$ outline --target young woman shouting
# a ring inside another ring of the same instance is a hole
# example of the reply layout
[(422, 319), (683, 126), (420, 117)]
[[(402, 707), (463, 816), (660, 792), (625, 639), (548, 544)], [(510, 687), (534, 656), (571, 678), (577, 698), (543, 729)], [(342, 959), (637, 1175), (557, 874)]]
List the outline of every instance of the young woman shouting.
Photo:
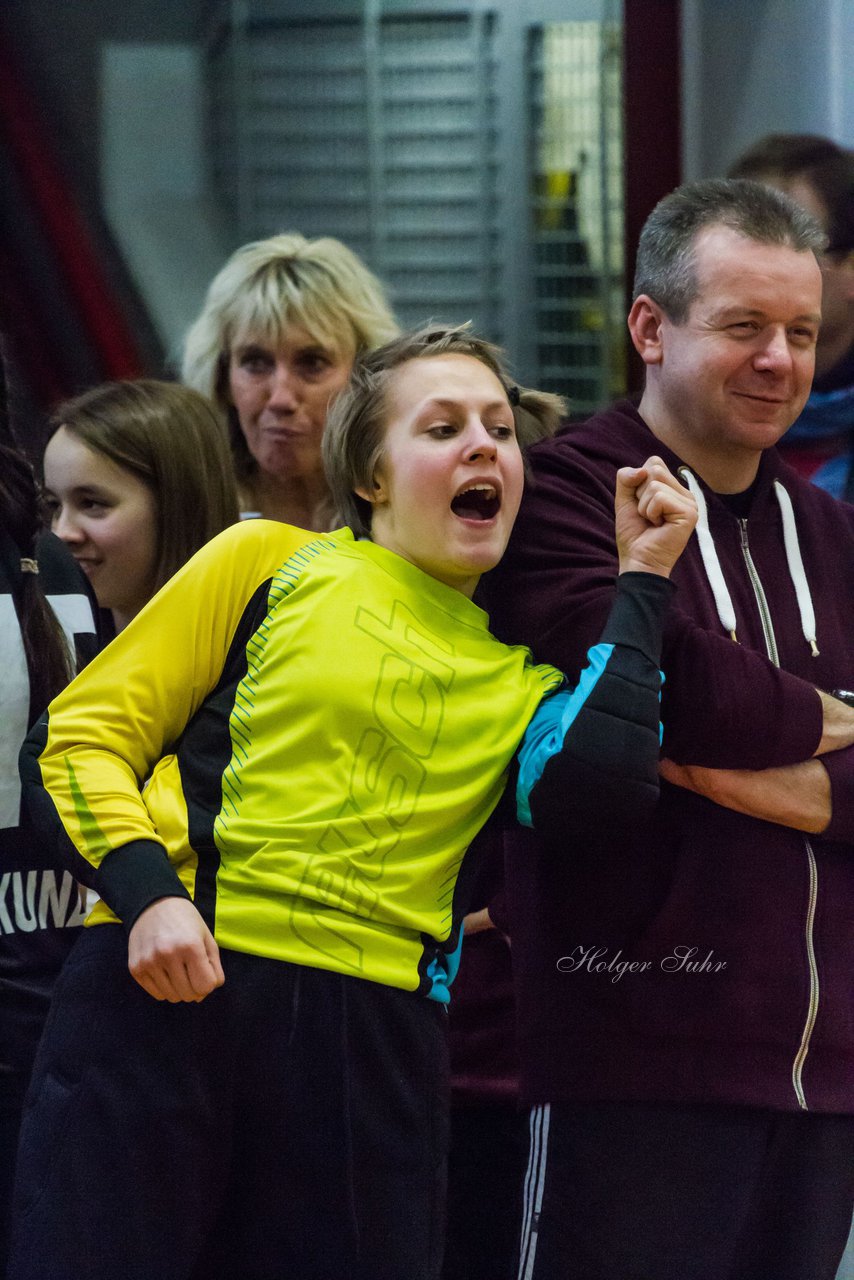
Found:
[(17, 1242), (10, 1277), (186, 1277), (411, 1280), (436, 1277), (441, 1259), (447, 1114), (443, 1012), (458, 956), (469, 842), (498, 802), (519, 745), (517, 804), (523, 822), (553, 822), (577, 805), (603, 804), (639, 822), (657, 795), (659, 629), (669, 591), (667, 576), (694, 526), (693, 500), (657, 460), (621, 475), (617, 497), (624, 589), (577, 690), (561, 689), (561, 674), (496, 641), (471, 597), (478, 580), (504, 553), (525, 479), (520, 443), (555, 425), (559, 401), (511, 386), (494, 349), (461, 330), (433, 330), (403, 337), (358, 361), (327, 425), (324, 448), (331, 488), (351, 527), (320, 538), (273, 522), (251, 521), (221, 535), (190, 562), (51, 709), (31, 739), (27, 773), (34, 810), (103, 901), (65, 970), (37, 1065), (19, 1161)]

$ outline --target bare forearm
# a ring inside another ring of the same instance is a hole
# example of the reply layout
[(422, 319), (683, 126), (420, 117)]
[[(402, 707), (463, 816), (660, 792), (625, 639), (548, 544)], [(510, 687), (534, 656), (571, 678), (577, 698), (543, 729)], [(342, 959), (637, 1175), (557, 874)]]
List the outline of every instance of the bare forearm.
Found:
[(830, 780), (822, 764), (816, 759), (798, 764), (762, 770), (724, 770), (675, 765), (667, 760), (661, 762), (661, 773), (668, 781), (703, 795), (721, 806), (756, 818), (813, 834), (819, 834), (828, 826), (832, 813)]
[(813, 755), (818, 756), (853, 745), (854, 745), (854, 709), (831, 695), (819, 690), (823, 713), (823, 730), (821, 740)]
[(483, 908), (481, 910), (469, 913), (464, 917), (463, 924), (464, 934), (467, 936), (472, 934), (494, 929), (495, 925), (490, 916), (488, 908)]

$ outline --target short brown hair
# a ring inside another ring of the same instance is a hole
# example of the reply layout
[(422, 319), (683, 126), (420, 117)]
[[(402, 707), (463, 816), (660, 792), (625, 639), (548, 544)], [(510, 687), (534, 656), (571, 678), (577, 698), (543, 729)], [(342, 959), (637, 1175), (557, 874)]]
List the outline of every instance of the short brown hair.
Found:
[(439, 326), (434, 324), (406, 334), (356, 359), (346, 388), (339, 395), (331, 408), (322, 442), (324, 466), (338, 517), (359, 535), (368, 535), (371, 527), (371, 505), (354, 491), (371, 487), (383, 452), (387, 413), (387, 393), (393, 372), (408, 361), (457, 353), (478, 360), (493, 372), (508, 394), (521, 449), (554, 433), (566, 409), (562, 397), (513, 385), (499, 348), (471, 333), (469, 325)]
[(820, 253), (827, 240), (814, 218), (783, 193), (756, 182), (742, 179), (706, 179), (678, 187), (656, 205), (643, 227), (639, 242), (633, 293), (635, 299), (642, 294), (652, 298), (674, 324), (683, 324), (699, 291), (695, 254), (697, 236), (707, 228), (722, 225), (759, 244), (785, 246), (800, 252)]
[(172, 383), (147, 379), (103, 384), (59, 406), (51, 418), (52, 433), (63, 427), (94, 451), (105, 456), (140, 479), (153, 494), (157, 508), (155, 589), (159, 589), (201, 546), (239, 518), (236, 485), (223, 425), (212, 404), (204, 396), (189, 388)]

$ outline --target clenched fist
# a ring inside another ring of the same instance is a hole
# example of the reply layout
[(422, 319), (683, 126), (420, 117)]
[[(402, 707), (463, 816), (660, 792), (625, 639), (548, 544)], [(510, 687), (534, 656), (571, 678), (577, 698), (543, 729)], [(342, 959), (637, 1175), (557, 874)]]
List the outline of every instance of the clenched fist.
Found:
[(668, 577), (693, 532), (697, 519), (697, 507), (695, 499), (670, 471), (661, 458), (652, 455), (640, 468), (623, 467), (617, 472), (615, 498), (615, 526), (620, 572), (635, 571), (652, 573)]

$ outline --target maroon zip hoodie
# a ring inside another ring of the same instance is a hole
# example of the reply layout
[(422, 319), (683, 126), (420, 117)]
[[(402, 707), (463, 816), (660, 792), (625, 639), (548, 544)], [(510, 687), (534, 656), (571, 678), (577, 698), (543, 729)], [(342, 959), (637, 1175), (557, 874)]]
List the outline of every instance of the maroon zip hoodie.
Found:
[[(528, 1103), (567, 1100), (629, 1100), (736, 1103), (790, 1110), (854, 1111), (854, 747), (822, 757), (831, 779), (834, 818), (821, 838), (733, 813), (687, 791), (664, 784), (656, 816), (627, 839), (602, 816), (586, 829), (515, 830), (508, 836), (507, 883), (517, 992), (523, 1096)], [(677, 590), (663, 639), (663, 753), (680, 763), (757, 769), (807, 760), (819, 744), (823, 714), (815, 688), (854, 687), (854, 511), (801, 479), (771, 449), (763, 457), (746, 518), (740, 519), (703, 484), (710, 535), (735, 614), (737, 643), (723, 625), (696, 534), (673, 572)], [(530, 644), (538, 661), (553, 662), (575, 679), (608, 614), (618, 570), (612, 525), (615, 470), (658, 453), (675, 472), (684, 464), (651, 434), (632, 404), (624, 401), (531, 450), (532, 479), (508, 553), (486, 582), (493, 631), (504, 640)], [(785, 550), (777, 479), (791, 496), (804, 573)], [(800, 576), (815, 610), (817, 657), (808, 641), (809, 620), (794, 586)]]

